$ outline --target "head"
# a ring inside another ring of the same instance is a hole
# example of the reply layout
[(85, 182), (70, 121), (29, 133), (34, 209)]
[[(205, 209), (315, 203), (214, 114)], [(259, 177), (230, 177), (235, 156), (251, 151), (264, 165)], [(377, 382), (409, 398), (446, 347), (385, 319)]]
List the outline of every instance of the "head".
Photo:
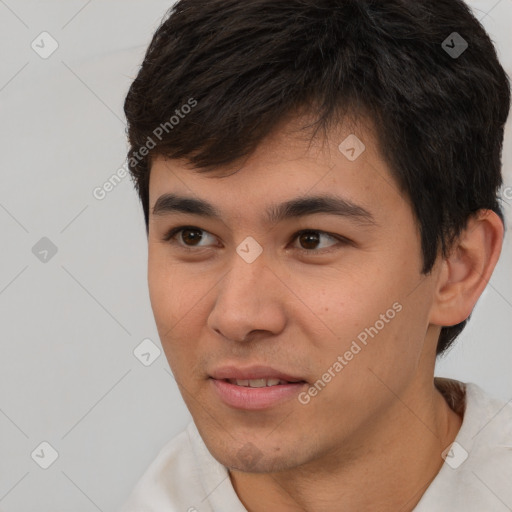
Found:
[[(393, 0), (383, 3), (360, 0), (250, 0), (182, 0), (175, 4), (156, 32), (125, 101), (130, 146), (128, 163), (144, 210), (149, 246), (148, 275), (151, 301), (161, 341), (178, 384), (198, 427), (212, 440), (209, 448), (229, 465), (235, 465), (223, 431), (256, 442), (273, 468), (296, 464), (329, 448), (328, 438), (351, 435), (391, 401), (380, 380), (394, 389), (404, 389), (418, 379), (418, 368), (425, 382), (432, 378), (435, 357), (446, 351), (462, 330), (498, 259), (503, 229), (499, 198), (503, 134), (510, 104), (509, 82), (486, 32), (461, 0)], [(286, 404), (297, 430), (286, 445), (253, 430), (270, 426), (283, 411), (268, 410), (246, 415), (215, 402), (208, 375), (218, 364), (235, 361), (243, 365), (255, 362), (294, 371), (310, 385), (329, 372), (328, 384), (311, 400)], [(455, 31), (469, 43), (466, 51), (454, 59), (441, 44)], [(339, 410), (356, 410), (363, 399), (367, 405), (340, 426)], [(310, 202), (288, 204), (288, 216), (277, 216), (277, 205), (303, 198)], [(242, 258), (241, 243), (243, 248), (255, 255), (252, 261)], [(158, 201), (164, 193), (183, 197), (185, 202), (174, 198)], [(342, 199), (342, 206), (325, 200), (325, 195)], [(291, 457), (297, 442), (305, 450)], [(210, 209), (200, 205), (192, 199), (210, 203)]]

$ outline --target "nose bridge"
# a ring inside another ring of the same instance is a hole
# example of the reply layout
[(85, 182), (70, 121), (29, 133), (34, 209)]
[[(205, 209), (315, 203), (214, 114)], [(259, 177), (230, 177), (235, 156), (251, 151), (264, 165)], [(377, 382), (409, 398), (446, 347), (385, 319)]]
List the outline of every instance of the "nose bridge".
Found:
[(241, 257), (238, 251), (246, 249), (245, 242), (239, 245), (236, 252), (231, 259), (229, 271), (219, 285), (221, 290), (217, 302), (224, 301), (229, 301), (231, 306), (238, 305), (251, 308), (254, 313), (255, 305), (259, 307), (262, 298), (262, 293), (265, 294), (265, 287), (260, 285), (268, 278), (269, 269), (266, 266), (265, 258), (262, 253), (254, 259), (245, 260), (243, 254)]
[[(252, 330), (262, 330), (274, 332), (281, 330), (284, 320), (284, 313), (276, 303), (276, 278), (267, 266), (263, 252), (255, 257), (254, 248), (251, 241), (244, 241), (238, 247), (230, 262), (230, 267), (228, 271), (218, 284), (218, 291), (217, 296), (209, 316), (208, 323), (211, 328), (225, 337), (234, 340), (243, 340)], [(248, 253), (252, 256), (247, 258)]]

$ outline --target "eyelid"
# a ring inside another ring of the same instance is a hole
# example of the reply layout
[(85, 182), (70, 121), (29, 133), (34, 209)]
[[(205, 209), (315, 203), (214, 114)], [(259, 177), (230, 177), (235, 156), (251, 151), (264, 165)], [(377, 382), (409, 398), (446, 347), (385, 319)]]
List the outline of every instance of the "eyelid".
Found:
[[(193, 247), (189, 247), (182, 245), (180, 245), (176, 242), (171, 242), (171, 239), (175, 238), (178, 233), (187, 229), (200, 231), (206, 233), (214, 237), (216, 236), (204, 229), (200, 228), (196, 226), (188, 225), (183, 225), (172, 228), (163, 235), (162, 241), (169, 243), (174, 243), (182, 248), (186, 250), (198, 250)], [(203, 246), (199, 246), (199, 249), (204, 248)]]

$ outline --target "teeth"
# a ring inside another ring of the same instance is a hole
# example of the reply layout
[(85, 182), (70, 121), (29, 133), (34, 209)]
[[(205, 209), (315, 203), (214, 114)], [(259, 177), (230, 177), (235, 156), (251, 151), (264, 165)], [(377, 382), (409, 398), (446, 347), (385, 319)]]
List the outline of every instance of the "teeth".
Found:
[(282, 380), (274, 378), (267, 379), (253, 379), (249, 380), (235, 379), (229, 379), (230, 384), (235, 384), (239, 386), (247, 387), (258, 388), (269, 386), (273, 386), (281, 384), (287, 384), (287, 381)]

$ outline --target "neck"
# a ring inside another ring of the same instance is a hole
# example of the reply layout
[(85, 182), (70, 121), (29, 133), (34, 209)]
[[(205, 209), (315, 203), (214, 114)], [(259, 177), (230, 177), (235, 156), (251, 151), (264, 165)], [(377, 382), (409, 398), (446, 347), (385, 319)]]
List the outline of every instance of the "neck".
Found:
[(382, 512), (411, 512), (443, 465), (441, 453), (455, 439), (463, 419), (452, 410), (434, 384), (419, 396), (417, 390), (412, 390), (395, 401), (394, 406), (384, 416), (344, 444), (351, 447), (350, 461), (345, 459), (343, 446), (322, 458), (284, 472), (256, 474), (230, 470), (231, 483), (248, 512), (261, 512), (272, 509), (284, 512), (325, 512), (335, 510), (378, 510)]

